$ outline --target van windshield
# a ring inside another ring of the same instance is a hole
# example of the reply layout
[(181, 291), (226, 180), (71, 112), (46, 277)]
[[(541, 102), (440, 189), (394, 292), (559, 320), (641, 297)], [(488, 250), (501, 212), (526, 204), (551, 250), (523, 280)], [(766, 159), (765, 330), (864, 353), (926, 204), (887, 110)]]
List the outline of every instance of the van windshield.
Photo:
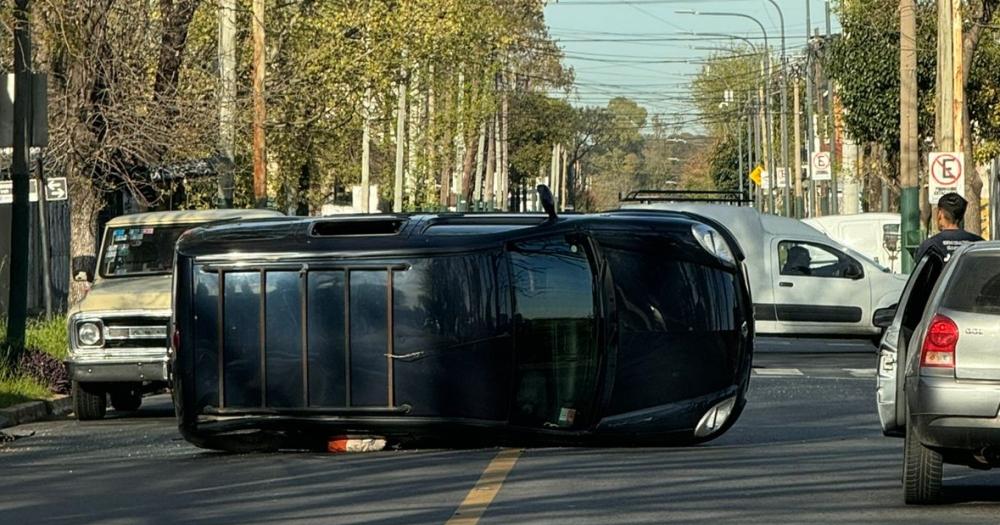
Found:
[(115, 228), (108, 228), (105, 232), (100, 265), (100, 276), (107, 278), (146, 275), (169, 274), (172, 270), (174, 249), (179, 236), (194, 225), (154, 226), (137, 225)]

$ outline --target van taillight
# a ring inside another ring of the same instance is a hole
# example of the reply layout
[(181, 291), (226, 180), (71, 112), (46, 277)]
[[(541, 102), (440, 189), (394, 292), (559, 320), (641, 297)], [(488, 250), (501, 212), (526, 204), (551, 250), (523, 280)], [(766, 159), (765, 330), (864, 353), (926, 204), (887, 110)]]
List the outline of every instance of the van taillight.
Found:
[(958, 327), (954, 321), (944, 315), (935, 315), (931, 321), (924, 340), (921, 353), (921, 366), (936, 368), (955, 368), (955, 351), (959, 335)]

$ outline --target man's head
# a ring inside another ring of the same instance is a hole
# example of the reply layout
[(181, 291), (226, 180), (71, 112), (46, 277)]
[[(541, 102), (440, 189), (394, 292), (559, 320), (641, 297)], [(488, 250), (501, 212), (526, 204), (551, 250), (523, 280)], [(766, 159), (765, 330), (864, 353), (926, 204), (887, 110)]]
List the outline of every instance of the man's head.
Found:
[(967, 209), (967, 201), (957, 193), (951, 192), (941, 197), (938, 204), (936, 220), (939, 230), (959, 228)]

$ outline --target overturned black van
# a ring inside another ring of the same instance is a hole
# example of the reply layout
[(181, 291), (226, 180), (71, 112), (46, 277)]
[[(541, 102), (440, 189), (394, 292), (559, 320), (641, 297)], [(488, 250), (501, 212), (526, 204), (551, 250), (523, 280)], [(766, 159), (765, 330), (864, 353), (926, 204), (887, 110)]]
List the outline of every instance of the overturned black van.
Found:
[(174, 398), (181, 434), (198, 446), (228, 450), (269, 449), (296, 440), (344, 435), (382, 436), (391, 441), (460, 437), (497, 442), (527, 440), (544, 443), (697, 443), (722, 435), (736, 420), (744, 407), (751, 369), (753, 336), (752, 305), (739, 247), (724, 228), (704, 218), (685, 213), (629, 210), (599, 214), (562, 216), (486, 214), (394, 215), (272, 220), (198, 228), (185, 234), (178, 243), (174, 280), (172, 376)]

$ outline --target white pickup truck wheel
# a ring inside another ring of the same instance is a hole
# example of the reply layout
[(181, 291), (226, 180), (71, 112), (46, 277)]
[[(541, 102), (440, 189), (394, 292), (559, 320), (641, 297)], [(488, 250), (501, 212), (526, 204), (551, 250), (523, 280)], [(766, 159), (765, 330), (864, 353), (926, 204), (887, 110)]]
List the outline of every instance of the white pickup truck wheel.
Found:
[(103, 387), (94, 384), (86, 383), (82, 383), (74, 381), (72, 388), (74, 407), (77, 419), (81, 421), (102, 419), (105, 415), (107, 408), (107, 394)]

